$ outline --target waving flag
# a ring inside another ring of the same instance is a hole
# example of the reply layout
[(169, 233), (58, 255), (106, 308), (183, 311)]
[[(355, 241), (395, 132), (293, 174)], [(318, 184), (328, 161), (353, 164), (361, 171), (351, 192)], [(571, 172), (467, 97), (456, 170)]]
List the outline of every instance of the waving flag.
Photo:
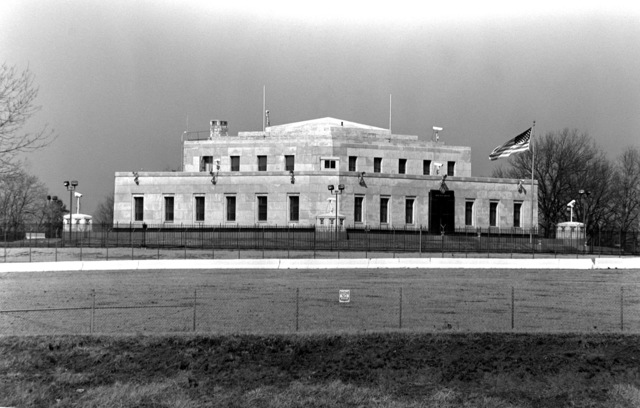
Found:
[(529, 150), (530, 141), (532, 128), (529, 129), (504, 144), (497, 147), (493, 150), (489, 157), (492, 160), (496, 160), (500, 158), (507, 157), (514, 153), (517, 153)]

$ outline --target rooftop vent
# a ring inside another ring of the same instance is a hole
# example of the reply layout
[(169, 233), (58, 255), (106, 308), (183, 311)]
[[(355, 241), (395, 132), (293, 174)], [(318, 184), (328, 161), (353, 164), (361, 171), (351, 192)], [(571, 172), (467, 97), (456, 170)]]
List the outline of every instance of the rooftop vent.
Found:
[(213, 139), (215, 137), (228, 136), (228, 126), (227, 121), (219, 120), (211, 120), (210, 123), (210, 139)]

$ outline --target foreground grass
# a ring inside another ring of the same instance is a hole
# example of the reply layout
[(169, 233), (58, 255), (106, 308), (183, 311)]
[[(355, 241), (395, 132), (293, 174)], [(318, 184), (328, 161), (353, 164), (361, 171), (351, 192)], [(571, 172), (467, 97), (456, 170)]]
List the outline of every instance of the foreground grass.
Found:
[(232, 407), (391, 407), (397, 408), (494, 407), (640, 407), (640, 338), (636, 336), (593, 334), (588, 335), (508, 334), (420, 334), (386, 333), (349, 335), (209, 336), (49, 336), (0, 338), (0, 406), (32, 407), (194, 407), (209, 406)]

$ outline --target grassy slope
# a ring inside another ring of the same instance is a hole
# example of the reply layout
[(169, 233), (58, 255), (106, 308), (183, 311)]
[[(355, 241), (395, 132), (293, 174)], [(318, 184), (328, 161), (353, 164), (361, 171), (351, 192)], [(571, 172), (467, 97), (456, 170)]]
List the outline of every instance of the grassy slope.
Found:
[(288, 406), (469, 407), (550, 407), (573, 406), (631, 407), (640, 405), (640, 337), (619, 335), (477, 334), (448, 333), (438, 334), (384, 333), (386, 334), (271, 336), (169, 336), (101, 337), (68, 336), (0, 337), (0, 406), (113, 406), (134, 407), (263, 406), (284, 407)]

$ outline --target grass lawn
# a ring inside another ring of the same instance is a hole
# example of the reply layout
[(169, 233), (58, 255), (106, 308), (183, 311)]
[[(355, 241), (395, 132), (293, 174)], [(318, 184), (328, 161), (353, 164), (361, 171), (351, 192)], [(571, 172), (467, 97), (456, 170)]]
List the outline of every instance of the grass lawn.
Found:
[(343, 407), (574, 407), (640, 407), (640, 338), (636, 335), (596, 334), (573, 334), (361, 333), (321, 335), (244, 335), (212, 336), (192, 335), (154, 336), (48, 336), (0, 337), (0, 406), (31, 407)]
[[(396, 330), (433, 331), (451, 330), (462, 331), (533, 332), (640, 332), (640, 270), (545, 270), (389, 269), (345, 270), (159, 270), (17, 273), (0, 273), (0, 334), (17, 334), (159, 333), (192, 331), (217, 334), (245, 333), (264, 334), (303, 332), (370, 331)], [(338, 302), (340, 289), (350, 289), (351, 301), (347, 304)]]

